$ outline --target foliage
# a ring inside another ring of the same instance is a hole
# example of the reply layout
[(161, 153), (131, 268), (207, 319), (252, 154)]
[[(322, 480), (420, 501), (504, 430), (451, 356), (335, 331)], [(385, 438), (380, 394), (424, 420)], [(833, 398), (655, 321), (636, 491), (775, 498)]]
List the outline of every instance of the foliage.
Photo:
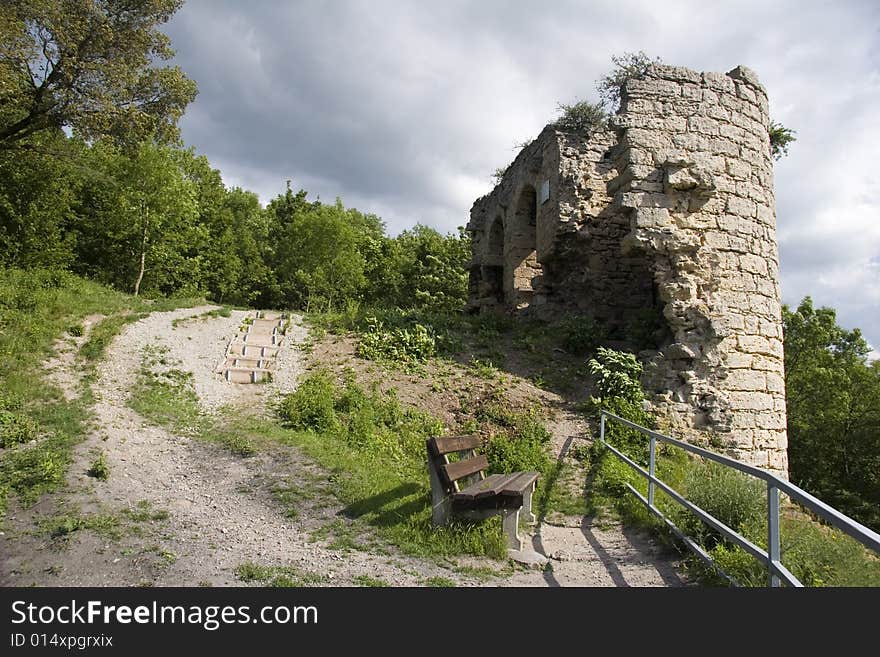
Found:
[[(754, 544), (766, 549), (766, 489), (763, 483), (714, 463), (705, 463), (690, 457), (680, 449), (662, 450), (657, 459), (657, 471), (659, 479), (743, 535)], [(819, 523), (793, 505), (783, 505), (780, 519), (782, 563), (806, 586), (880, 586), (880, 561), (859, 543), (842, 533)], [(688, 568), (701, 583), (708, 585), (727, 585), (727, 581), (689, 552), (666, 529), (624, 486), (628, 482), (644, 495), (647, 491), (644, 479), (606, 451), (596, 462), (593, 472), (592, 504), (601, 515), (614, 506), (627, 523), (649, 528), (687, 557)], [(685, 532), (698, 540), (722, 569), (737, 582), (745, 586), (767, 586), (767, 569), (751, 555), (718, 534), (659, 490), (654, 502)]]
[(406, 327), (386, 328), (381, 321), (375, 318), (368, 318), (367, 330), (361, 334), (357, 350), (358, 355), (367, 359), (387, 362), (405, 367), (424, 362), (436, 353), (436, 340), (430, 328), (424, 325), (416, 323)]
[[(55, 490), (64, 483), (72, 447), (85, 435), (89, 414), (90, 396), (87, 376), (76, 399), (68, 400), (46, 378), (41, 364), (52, 351), (53, 342), (73, 324), (81, 324), (85, 316), (98, 313), (111, 316), (93, 328), (92, 336), (103, 335), (102, 345), (125, 324), (112, 321), (113, 317), (144, 310), (144, 303), (57, 269), (18, 269), (0, 268), (0, 409), (3, 413), (3, 446), (0, 461), (0, 509), (5, 508), (6, 495), (15, 495), (21, 505), (31, 505), (44, 493)], [(86, 376), (93, 370), (92, 362), (84, 360), (81, 364)], [(16, 444), (21, 440), (35, 439), (37, 444)]]
[[(763, 482), (732, 469), (711, 461), (694, 461), (686, 468), (681, 491), (687, 499), (722, 522), (735, 531), (742, 533), (745, 527), (761, 523), (766, 512), (766, 487)], [(701, 520), (682, 507), (676, 505), (674, 516), (679, 527), (689, 535), (698, 538), (702, 544), (712, 546), (718, 542), (719, 535)]]
[(182, 4), (182, 0), (131, 0), (123, 6), (91, 0), (12, 0), (5, 5), (0, 27), (0, 128), (0, 148), (6, 149), (20, 145), (29, 137), (42, 131), (69, 126), (75, 134), (91, 139), (109, 135), (121, 143), (130, 144), (154, 138), (167, 142), (177, 138), (176, 122), (196, 94), (196, 85), (176, 67), (162, 67), (155, 64), (174, 55), (169, 39), (158, 27), (168, 21)]
[(873, 529), (880, 529), (880, 362), (867, 363), (866, 358), (869, 349), (859, 330), (846, 330), (837, 325), (835, 310), (825, 307), (816, 309), (807, 296), (794, 311), (784, 306), (783, 314), (790, 476), (795, 483)]
[(642, 51), (635, 53), (626, 51), (621, 55), (615, 55), (611, 57), (613, 65), (612, 70), (597, 82), (597, 88), (601, 100), (600, 107), (609, 111), (614, 111), (619, 108), (622, 91), (628, 79), (643, 77), (649, 67), (655, 64), (662, 64), (661, 57), (652, 58)]
[(510, 166), (509, 164), (507, 167), (499, 167), (494, 170), (491, 176), (491, 180), (492, 179), (496, 185), (500, 184), (503, 178)]
[(557, 109), (560, 113), (551, 125), (558, 130), (566, 132), (591, 133), (599, 129), (607, 122), (608, 116), (602, 106), (585, 101), (579, 101), (571, 104), (558, 103)]
[[(394, 267), (384, 267), (386, 272), (399, 272), (399, 285), (395, 290), (392, 285), (386, 288), (391, 293), (385, 303), (404, 308), (415, 308), (429, 312), (457, 312), (463, 307), (467, 299), (468, 285), (467, 264), (470, 259), (470, 239), (460, 226), (457, 235), (443, 235), (431, 228), (418, 224), (412, 229), (404, 231), (393, 241), (399, 258)], [(379, 278), (378, 284), (386, 283), (387, 279)]]
[[(331, 479), (336, 494), (349, 505), (346, 509), (347, 516), (373, 524), (387, 538), (407, 553), (425, 555), (448, 555), (465, 553), (498, 557), (505, 553), (504, 543), (497, 518), (478, 523), (458, 521), (436, 528), (432, 525), (428, 476), (425, 466), (425, 439), (443, 433), (443, 426), (438, 420), (418, 410), (402, 406), (393, 390), (383, 392), (375, 385), (368, 390), (357, 384), (350, 371), (341, 384), (332, 384), (332, 421), (320, 424), (330, 428), (288, 431), (279, 437), (283, 440), (293, 442), (332, 471)], [(323, 404), (327, 381), (333, 381), (328, 372), (319, 370), (308, 375), (298, 389), (286, 397), (279, 407), (279, 413), (287, 426), (304, 426), (289, 410)], [(323, 396), (318, 404), (308, 400), (315, 395)]]
[[(594, 379), (594, 389), (598, 396), (592, 396), (585, 406), (585, 410), (593, 416), (601, 410), (605, 410), (649, 429), (655, 425), (653, 419), (643, 406), (644, 397), (640, 382), (642, 367), (633, 354), (602, 347), (598, 347), (595, 358), (590, 359), (588, 364)], [(618, 448), (639, 463), (647, 464), (649, 455), (649, 443), (647, 437), (637, 430), (628, 427), (619, 422), (610, 419), (606, 421), (605, 437), (606, 441)]]
[(641, 402), (643, 395), (639, 378), (642, 372), (642, 367), (634, 354), (619, 351), (599, 346), (595, 358), (590, 359), (589, 364), (590, 371), (594, 378), (594, 387), (600, 399), (621, 398), (634, 403)]
[(560, 327), (563, 337), (562, 341), (563, 347), (569, 353), (580, 356), (588, 355), (596, 351), (600, 344), (608, 338), (605, 329), (590, 316), (569, 316), (562, 321)]
[(328, 581), (328, 577), (323, 574), (306, 571), (290, 566), (263, 566), (250, 561), (238, 565), (235, 569), (236, 576), (242, 581), (248, 583), (258, 582), (265, 586), (288, 588), (314, 585)]
[(37, 437), (37, 426), (35, 422), (25, 414), (0, 407), (0, 448), (22, 443), (29, 442)]
[(775, 121), (770, 121), (769, 133), (771, 154), (774, 159), (778, 160), (785, 155), (788, 155), (788, 149), (790, 144), (796, 140), (795, 136), (796, 132)]
[(335, 385), (329, 373), (325, 370), (320, 370), (306, 377), (299, 385), (295, 392), (285, 397), (280, 406), (280, 413), (288, 426), (294, 429), (321, 432), (338, 429), (338, 420), (335, 409)]
[(545, 475), (550, 470), (552, 463), (547, 450), (551, 437), (548, 431), (534, 414), (526, 413), (514, 417), (512, 431), (499, 433), (490, 437), (487, 443), (485, 452), (492, 472), (505, 473), (520, 471), (537, 471)]
[(87, 472), (88, 475), (99, 480), (104, 481), (108, 480), (110, 475), (110, 469), (108, 464), (107, 464), (105, 455), (102, 451), (91, 464)]

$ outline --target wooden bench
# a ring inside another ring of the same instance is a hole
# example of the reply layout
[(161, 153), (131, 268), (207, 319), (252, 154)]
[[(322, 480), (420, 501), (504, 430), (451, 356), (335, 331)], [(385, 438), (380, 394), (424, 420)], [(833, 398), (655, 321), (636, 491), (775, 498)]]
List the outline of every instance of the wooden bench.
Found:
[[(537, 472), (521, 472), (486, 475), (488, 461), (485, 455), (475, 453), (481, 442), (479, 436), (458, 436), (454, 437), (432, 437), (426, 441), (432, 494), (432, 517), (435, 525), (445, 525), (452, 514), (471, 519), (484, 519), (493, 515), (502, 515), (503, 530), (510, 549), (518, 551), (522, 549), (522, 542), (518, 535), (519, 511), (524, 511), (526, 521), (533, 524), (536, 520), (531, 511), (532, 496), (539, 476)], [(450, 461), (450, 454), (458, 454), (459, 460)]]

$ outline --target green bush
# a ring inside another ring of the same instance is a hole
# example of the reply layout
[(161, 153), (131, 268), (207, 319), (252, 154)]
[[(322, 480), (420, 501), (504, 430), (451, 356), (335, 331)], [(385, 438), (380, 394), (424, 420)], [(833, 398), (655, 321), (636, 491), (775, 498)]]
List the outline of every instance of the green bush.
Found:
[(339, 421), (335, 413), (334, 400), (335, 385), (330, 374), (327, 370), (318, 370), (303, 380), (295, 391), (284, 398), (280, 406), (280, 414), (288, 426), (295, 429), (322, 432), (337, 429)]
[(515, 423), (514, 431), (493, 435), (487, 443), (485, 452), (490, 465), (490, 471), (498, 473), (512, 472), (524, 470), (534, 470), (544, 474), (550, 470), (552, 462), (546, 449), (551, 437), (548, 431), (538, 419), (530, 414), (522, 414)]
[(518, 440), (505, 434), (498, 434), (489, 439), (485, 452), (490, 464), (490, 471), (497, 473), (507, 473), (525, 470), (535, 470), (541, 472), (545, 471), (549, 460), (541, 444), (529, 441)]
[[(610, 418), (606, 420), (605, 440), (641, 465), (647, 465), (649, 461), (649, 440), (648, 436), (617, 421)], [(611, 397), (603, 399), (591, 398), (585, 405), (589, 415), (596, 416), (600, 410), (605, 410), (647, 428), (655, 428), (654, 418), (644, 409), (642, 405), (621, 397)], [(604, 448), (595, 443), (597, 451), (601, 453)]]
[[(2, 465), (4, 479), (11, 482), (9, 488), (17, 493), (20, 499), (26, 504), (35, 501), (40, 494), (63, 483), (68, 456), (60, 451), (57, 444), (62, 440), (58, 439), (48, 444), (18, 451), (7, 456)], [(15, 472), (15, 477), (5, 476), (11, 472)]]
[(424, 459), (425, 439), (432, 435), (439, 435), (443, 430), (442, 424), (428, 414), (401, 405), (394, 390), (383, 392), (375, 385), (368, 392), (358, 385), (351, 371), (347, 372), (343, 385), (337, 386), (327, 370), (320, 370), (305, 378), (298, 388), (281, 402), (279, 412), (291, 428), (321, 433), (340, 440), (352, 449), (369, 452), (394, 461), (414, 460), (419, 463)]
[(579, 101), (573, 104), (558, 103), (557, 109), (561, 113), (552, 124), (555, 129), (566, 132), (592, 133), (606, 125), (608, 121), (608, 115), (602, 106), (585, 101)]
[(370, 360), (383, 361), (403, 365), (422, 363), (436, 354), (436, 339), (432, 329), (420, 323), (416, 323), (406, 327), (388, 328), (379, 320), (375, 318), (367, 318), (368, 328), (361, 336), (356, 353), (361, 357)]
[[(589, 360), (589, 367), (594, 379), (594, 387), (599, 396), (592, 396), (585, 406), (585, 410), (591, 415), (597, 415), (600, 410), (605, 410), (647, 428), (654, 428), (654, 420), (644, 407), (644, 396), (640, 385), (641, 365), (633, 354), (599, 347), (595, 358)], [(647, 465), (649, 457), (649, 441), (647, 436), (610, 418), (606, 423), (605, 438), (608, 443), (616, 447), (640, 464)], [(595, 448), (601, 452), (601, 445)]]
[(92, 463), (87, 472), (88, 475), (99, 480), (104, 481), (108, 480), (110, 473), (110, 468), (106, 461), (104, 453), (100, 453), (96, 459)]
[(15, 412), (8, 410), (0, 410), (0, 448), (7, 447), (16, 444), (29, 442), (37, 437), (38, 430), (35, 422), (29, 417), (21, 413)]
[(630, 353), (599, 347), (595, 358), (589, 360), (590, 371), (594, 378), (595, 389), (600, 399), (622, 398), (635, 403), (643, 401), (643, 394), (640, 383), (642, 368), (635, 355)]
[[(755, 524), (760, 526), (766, 512), (766, 485), (761, 481), (733, 469), (714, 462), (693, 461), (687, 466), (682, 492), (687, 499), (737, 532), (742, 533), (746, 527)], [(718, 542), (720, 535), (690, 512), (675, 504), (677, 523), (688, 535), (697, 538), (709, 548)]]
[(586, 316), (574, 316), (564, 319), (560, 327), (562, 334), (562, 344), (564, 349), (570, 353), (583, 356), (593, 353), (607, 337), (607, 332), (590, 317)]

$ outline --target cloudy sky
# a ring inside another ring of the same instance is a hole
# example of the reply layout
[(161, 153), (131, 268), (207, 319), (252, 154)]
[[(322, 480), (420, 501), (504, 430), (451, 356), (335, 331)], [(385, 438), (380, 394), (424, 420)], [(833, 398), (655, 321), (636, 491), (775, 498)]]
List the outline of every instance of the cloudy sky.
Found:
[(880, 4), (874, 1), (750, 0), (723, 3), (706, 0), (557, 0), (547, 3), (483, 0), (434, 2), (231, 0), (188, 0), (166, 29), (177, 51), (176, 62), (198, 83), (200, 92), (181, 123), (184, 139), (220, 169), (226, 183), (256, 191), (265, 203), (284, 189), (286, 180), (327, 202), (340, 196), (345, 204), (383, 217), (391, 235), (420, 221), (446, 232), (466, 223), (472, 202), (492, 188), (491, 173), (514, 158), (515, 144), (535, 136), (557, 113), (557, 103), (596, 99), (595, 81), (609, 70), (611, 54), (642, 50), (671, 64), (725, 72), (742, 63), (754, 69), (770, 93), (771, 116), (798, 133), (789, 155), (776, 164), (775, 183), (783, 297), (792, 306), (809, 293), (817, 304), (834, 306), (842, 326), (860, 327), (876, 350), (880, 347)]

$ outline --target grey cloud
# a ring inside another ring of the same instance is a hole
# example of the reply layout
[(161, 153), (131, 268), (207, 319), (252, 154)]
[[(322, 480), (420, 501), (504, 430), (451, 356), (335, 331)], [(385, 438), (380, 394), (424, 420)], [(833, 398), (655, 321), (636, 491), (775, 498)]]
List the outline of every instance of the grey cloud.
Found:
[[(776, 189), (783, 289), (790, 304), (803, 294), (842, 309), (841, 317), (863, 328), (880, 345), (880, 312), (873, 297), (821, 282), (853, 266), (867, 286), (865, 261), (880, 251), (880, 237), (867, 235), (844, 217), (859, 194), (863, 204), (879, 210), (877, 198), (854, 175), (875, 164), (865, 154), (880, 151), (880, 137), (875, 109), (880, 101), (880, 7), (872, 2), (765, 2), (709, 3), (693, 0), (661, 3), (569, 0), (540, 6), (532, 2), (253, 2), (189, 0), (167, 28), (178, 54), (177, 62), (199, 83), (200, 95), (182, 122), (183, 137), (231, 178), (260, 193), (264, 202), (283, 190), (286, 178), (328, 201), (339, 195), (347, 205), (381, 215), (395, 234), (419, 220), (448, 231), (466, 222), (471, 201), (491, 188), (490, 173), (514, 158), (513, 143), (536, 135), (555, 114), (557, 102), (596, 98), (594, 82), (610, 68), (610, 55), (639, 49), (693, 69), (725, 71), (741, 63), (755, 69), (769, 91), (773, 116), (798, 132), (789, 157), (776, 166)], [(830, 232), (821, 222), (840, 214), (839, 228)]]

